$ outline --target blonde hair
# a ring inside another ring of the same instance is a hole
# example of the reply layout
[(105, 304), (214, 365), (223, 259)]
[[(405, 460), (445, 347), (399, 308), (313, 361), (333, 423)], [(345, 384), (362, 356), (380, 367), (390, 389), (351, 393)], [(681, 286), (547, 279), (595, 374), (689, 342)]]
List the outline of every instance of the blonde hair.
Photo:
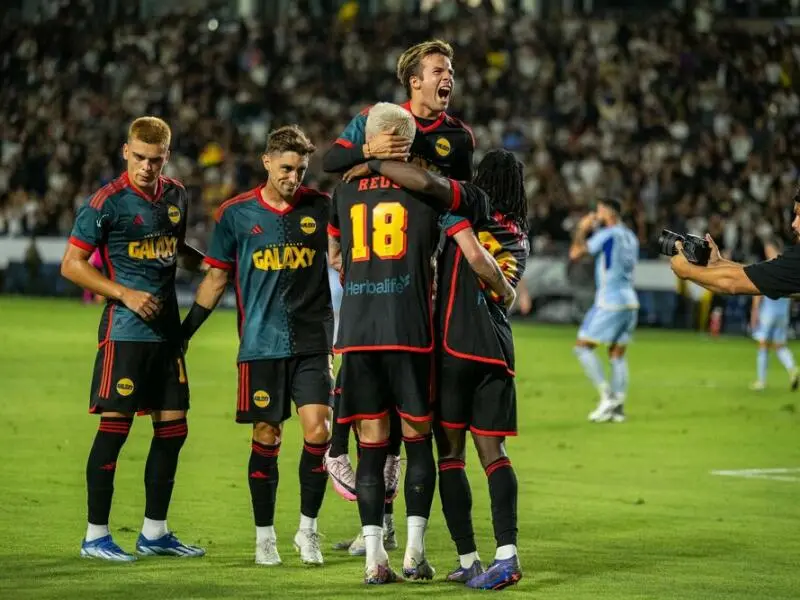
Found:
[(153, 144), (168, 148), (171, 141), (171, 130), (168, 124), (161, 118), (150, 116), (146, 116), (135, 119), (131, 124), (128, 131), (128, 140), (136, 139), (148, 144)]
[(435, 39), (420, 43), (413, 46), (404, 51), (398, 59), (396, 73), (398, 79), (403, 86), (410, 98), (411, 93), (410, 78), (413, 76), (421, 76), (421, 62), (425, 57), (436, 54), (440, 54), (452, 60), (454, 56), (454, 52), (452, 46), (444, 40)]
[(413, 141), (416, 131), (416, 125), (413, 115), (401, 106), (383, 101), (372, 106), (369, 111), (365, 127), (365, 137), (368, 139), (376, 135), (390, 130), (394, 128), (397, 135)]

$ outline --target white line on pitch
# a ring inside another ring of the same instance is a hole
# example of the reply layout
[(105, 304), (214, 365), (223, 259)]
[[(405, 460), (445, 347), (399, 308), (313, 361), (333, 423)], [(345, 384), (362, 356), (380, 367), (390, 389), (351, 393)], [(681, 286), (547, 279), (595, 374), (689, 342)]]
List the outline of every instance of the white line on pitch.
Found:
[(800, 476), (792, 476), (788, 474), (800, 473), (800, 468), (769, 468), (767, 469), (753, 469), (731, 470), (717, 470), (711, 471), (711, 475), (774, 480), (791, 482), (800, 481)]

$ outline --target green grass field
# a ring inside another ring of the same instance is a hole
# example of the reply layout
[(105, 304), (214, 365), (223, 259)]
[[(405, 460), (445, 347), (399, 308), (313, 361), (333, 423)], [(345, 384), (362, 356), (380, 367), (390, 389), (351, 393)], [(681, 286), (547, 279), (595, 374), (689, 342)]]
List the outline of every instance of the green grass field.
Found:
[[(571, 352), (574, 327), (516, 326), (520, 432), (507, 446), (519, 479), (520, 549), (525, 578), (504, 594), (542, 599), (653, 598), (771, 599), (800, 597), (800, 472), (775, 479), (713, 476), (711, 470), (800, 468), (800, 419), (782, 367), (771, 358), (769, 390), (758, 394), (746, 389), (754, 374), (755, 349), (748, 340), (642, 330), (630, 352), (629, 421), (622, 425), (592, 425), (585, 420), (594, 403), (593, 393)], [(324, 569), (303, 568), (291, 546), (300, 507), (296, 472), (301, 442), (295, 422), (288, 422), (281, 457), (281, 477), (276, 524), (284, 566), (273, 569), (253, 565), (254, 538), (246, 477), (249, 430), (234, 423), (236, 374), (234, 314), (222, 311), (212, 317), (197, 336), (187, 359), (192, 388), (189, 438), (182, 454), (169, 524), (185, 541), (202, 543), (209, 551), (203, 560), (143, 559), (127, 566), (79, 559), (78, 552), (85, 525), (84, 468), (97, 423), (86, 411), (99, 308), (67, 302), (1, 298), (0, 303), (0, 375), (3, 415), (0, 425), (0, 598), (345, 598), (375, 596), (443, 598), (469, 595), (467, 590), (440, 579), (454, 565), (455, 557), (436, 498), (427, 541), (430, 559), (439, 572), (434, 582), (368, 589), (361, 583), (362, 561), (330, 550), (330, 544), (358, 532), (357, 509), (328, 490), (320, 521), (326, 552)], [(149, 419), (138, 419), (120, 459), (111, 527), (117, 541), (131, 551), (143, 512), (143, 470), (151, 433)], [(475, 500), (474, 515), (482, 558), (491, 559), (494, 550), (485, 478), (472, 452), (467, 463)], [(397, 509), (401, 545), (405, 542), (402, 499)], [(403, 551), (391, 554), (399, 568)]]

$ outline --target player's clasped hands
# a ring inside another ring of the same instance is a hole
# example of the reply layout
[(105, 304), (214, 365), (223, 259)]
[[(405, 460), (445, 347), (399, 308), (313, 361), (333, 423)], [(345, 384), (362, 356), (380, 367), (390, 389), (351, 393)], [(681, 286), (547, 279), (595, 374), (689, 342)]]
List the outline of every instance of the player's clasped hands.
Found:
[(151, 320), (157, 316), (161, 308), (161, 301), (156, 297), (149, 293), (131, 289), (127, 289), (120, 299), (125, 306), (137, 314), (145, 320)]
[(397, 135), (396, 130), (393, 128), (385, 132), (380, 133), (371, 138), (368, 144), (369, 158), (375, 158), (383, 160), (407, 160), (410, 152), (410, 145), (407, 138)]

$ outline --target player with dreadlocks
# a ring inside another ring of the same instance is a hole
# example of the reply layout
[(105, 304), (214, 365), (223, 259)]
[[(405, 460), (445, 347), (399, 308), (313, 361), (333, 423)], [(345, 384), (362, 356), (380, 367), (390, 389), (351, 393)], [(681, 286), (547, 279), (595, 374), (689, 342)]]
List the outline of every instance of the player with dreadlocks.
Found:
[[(444, 236), (439, 263), (440, 277), (437, 297), (439, 339), (437, 413), (437, 442), (439, 462), (439, 491), (446, 521), (459, 555), (459, 566), (448, 575), (448, 580), (465, 583), (469, 588), (500, 589), (516, 583), (522, 576), (517, 551), (517, 480), (504, 444), (506, 436), (516, 436), (516, 392), (514, 378), (514, 348), (507, 307), (486, 289), (465, 263), (461, 250), (451, 239), (456, 233), (472, 228), (481, 242), (497, 261), (509, 283), (516, 288), (523, 274), (529, 250), (527, 236), (527, 207), (523, 183), (523, 169), (512, 153), (505, 150), (493, 150), (479, 163), (473, 184), (488, 194), (491, 217), (474, 223), (450, 214), (444, 216), (441, 223)], [(497, 547), (494, 561), (485, 572), (478, 556), (471, 519), (471, 490), (464, 468), (467, 428), (471, 433), (481, 462), (488, 479), (493, 523)], [(409, 164), (393, 161), (370, 161), (368, 167), (405, 188), (445, 200), (461, 189), (446, 179)]]

